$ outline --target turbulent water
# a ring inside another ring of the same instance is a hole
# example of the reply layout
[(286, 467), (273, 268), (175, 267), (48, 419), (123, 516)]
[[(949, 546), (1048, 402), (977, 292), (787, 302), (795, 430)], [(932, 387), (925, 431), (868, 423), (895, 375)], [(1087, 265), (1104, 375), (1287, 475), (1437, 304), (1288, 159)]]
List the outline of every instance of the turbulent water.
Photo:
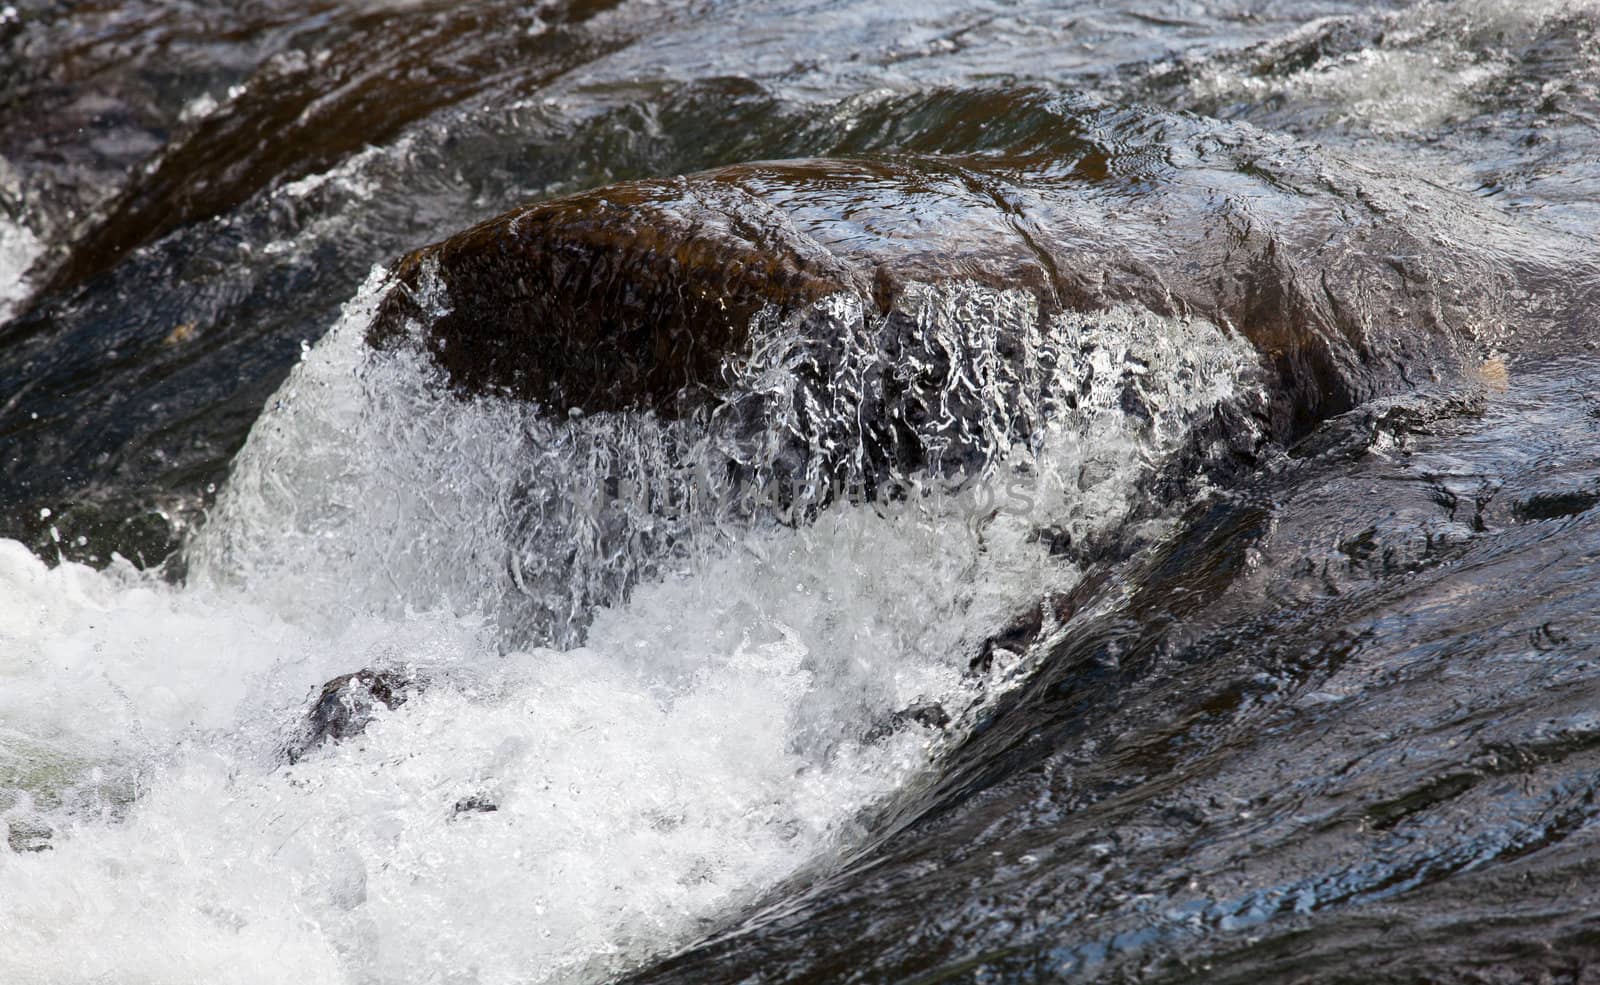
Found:
[(1396, 981), (1582, 982), (1600, 974), (1600, 581), (1600, 368), (1600, 6), (1586, 2), (1012, 4), (341, 2), (103, 4), (19, 0), (0, 8), (0, 862), (0, 982)]

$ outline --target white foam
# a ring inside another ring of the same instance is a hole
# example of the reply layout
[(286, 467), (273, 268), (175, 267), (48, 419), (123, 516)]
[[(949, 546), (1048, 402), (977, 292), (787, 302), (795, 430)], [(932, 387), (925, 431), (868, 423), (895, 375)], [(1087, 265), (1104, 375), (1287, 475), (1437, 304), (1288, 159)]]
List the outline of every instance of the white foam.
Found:
[[(961, 674), (980, 642), (1018, 608), (1079, 577), (1033, 534), (1044, 519), (1084, 531), (1120, 521), (1134, 484), (1182, 439), (1191, 419), (1232, 394), (1255, 360), (1247, 345), (1202, 322), (1180, 323), (1129, 310), (1064, 318), (1038, 334), (1055, 348), (1004, 368), (975, 359), (936, 398), (948, 407), (962, 388), (1002, 399), (964, 418), (965, 438), (997, 453), (982, 474), (1011, 499), (974, 506), (974, 483), (932, 481), (892, 503), (834, 502), (810, 523), (786, 527), (740, 496), (689, 498), (685, 477), (703, 454), (747, 456), (758, 474), (793, 448), (776, 439), (792, 421), (737, 440), (723, 415), (672, 424), (630, 414), (552, 421), (503, 400), (459, 401), (414, 356), (371, 353), (362, 340), (379, 287), (374, 279), (300, 366), (251, 436), (218, 512), (192, 550), (190, 584), (174, 588), (122, 567), (101, 573), (67, 563), (51, 570), (16, 544), (0, 542), (0, 817), (16, 831), (52, 826), (51, 851), (0, 855), (0, 982), (526, 982), (599, 980), (704, 933), (800, 870), (828, 864), (862, 837), (862, 818), (927, 773), (941, 740), (917, 725), (872, 742), (864, 734), (915, 700), (937, 700), (958, 715), (985, 694)], [(284, 766), (278, 750), (322, 680), (369, 666), (405, 669), (428, 686), (354, 738)], [(997, 319), (1037, 315), (1022, 298), (955, 285), (918, 294), (913, 308), (930, 341), (982, 355)], [(615, 476), (618, 464), (680, 514), (654, 520), (693, 549), (650, 540), (648, 497), (634, 499), (606, 535), (585, 535), (586, 512), (558, 500)], [(819, 358), (778, 325), (746, 368), (769, 395), (795, 396), (792, 358)], [(868, 348), (831, 351), (840, 395), (883, 328), (838, 298), (830, 324)], [(577, 647), (549, 649), (507, 612), (530, 610), (547, 622), (574, 605), (599, 607), (573, 626)], [(530, 551), (566, 545), (577, 564), (543, 568)], [(1121, 411), (1131, 389), (1152, 410), (1148, 419)], [(1070, 380), (1076, 405), (1046, 403)], [(580, 592), (558, 583), (557, 570), (588, 580)], [(496, 805), (494, 812), (454, 809), (471, 798)]]
[[(869, 481), (868, 418), (924, 419), (922, 441), (951, 461), (983, 463), (976, 476), (990, 490), (1029, 475), (1030, 520), (1114, 525), (1132, 484), (1180, 441), (1194, 411), (1222, 400), (1255, 357), (1246, 344), (1201, 321), (1178, 323), (1127, 310), (1041, 322), (1032, 295), (967, 285), (911, 286), (893, 320), (869, 316), (858, 299), (840, 295), (787, 322), (759, 325), (754, 351), (729, 367), (731, 395), (692, 418), (667, 422), (637, 411), (571, 418), (505, 399), (459, 399), (425, 358), (408, 349), (375, 356), (363, 340), (379, 291), (374, 278), (309, 360), (301, 364), (260, 419), (209, 524), (189, 550), (193, 580), (236, 585), (291, 609), (300, 595), (335, 600), (334, 619), (354, 610), (396, 616), (418, 609), (482, 615), (499, 625), (507, 642), (577, 642), (592, 610), (620, 601), (636, 582), (730, 548), (771, 518), (774, 483), (814, 506), (832, 485), (858, 489)], [(937, 510), (974, 475), (949, 467), (933, 478), (911, 475), (908, 498)], [(885, 376), (910, 377), (937, 362), (937, 384), (884, 407)], [(1131, 421), (1123, 411), (1124, 389), (1140, 389), (1155, 418)]]
[[(1592, 23), (1600, 8), (1594, 0), (1537, 0), (1510, 4), (1499, 0), (1452, 0), (1418, 4), (1384, 17), (1381, 41), (1358, 50), (1323, 57), (1314, 64), (1284, 75), (1259, 74), (1250, 66), (1225, 65), (1203, 73), (1190, 85), (1196, 96), (1208, 100), (1279, 101), (1291, 107), (1325, 106), (1332, 121), (1386, 134), (1420, 133), (1470, 115), (1493, 98), (1493, 87), (1516, 71), (1516, 54), (1546, 31), (1572, 18)], [(1327, 28), (1329, 22), (1318, 20), (1278, 44), (1295, 46)]]
[(215, 96), (208, 92), (204, 92), (186, 102), (180, 111), (179, 120), (183, 123), (193, 123), (211, 116), (217, 110), (219, 103)]
[[(928, 661), (894, 659), (894, 651), (813, 652), (842, 636), (805, 611), (757, 612), (776, 574), (715, 598), (691, 584), (646, 593), (587, 649), (496, 656), (493, 644), (453, 620), (354, 620), (343, 632), (324, 637), (230, 599), (145, 586), (118, 592), (70, 565), (49, 573), (36, 563), (21, 575), (43, 597), (64, 598), (45, 637), (6, 640), (42, 652), (16, 673), (6, 717), (101, 772), (80, 787), (117, 787), (47, 854), (0, 856), (1, 978), (6, 981), (204, 981), (226, 966), (227, 980), (543, 981), (605, 971), (685, 937), (849, 834), (853, 813), (885, 795), (922, 762), (920, 734), (872, 748), (856, 740), (876, 712), (890, 710), (895, 699), (949, 690), (955, 677)], [(318, 752), (294, 767), (274, 769), (270, 742), (284, 722), (259, 712), (342, 668), (372, 663), (420, 665), (433, 686), (369, 728), (363, 739)], [(904, 631), (905, 617), (857, 611), (840, 581), (811, 603), (816, 615), (846, 623), (864, 615)], [(832, 662), (874, 681), (876, 691), (833, 713)], [(453, 814), (453, 804), (479, 795), (494, 801), (497, 812)], [(107, 823), (128, 786), (144, 790), (120, 823)], [(751, 563), (738, 561), (718, 581), (734, 586)], [(804, 566), (814, 550), (786, 558)]]
[(43, 246), (30, 229), (25, 226), (0, 220), (0, 323), (9, 318), (14, 312), (16, 304), (26, 298), (30, 289), (25, 276), (42, 251)]

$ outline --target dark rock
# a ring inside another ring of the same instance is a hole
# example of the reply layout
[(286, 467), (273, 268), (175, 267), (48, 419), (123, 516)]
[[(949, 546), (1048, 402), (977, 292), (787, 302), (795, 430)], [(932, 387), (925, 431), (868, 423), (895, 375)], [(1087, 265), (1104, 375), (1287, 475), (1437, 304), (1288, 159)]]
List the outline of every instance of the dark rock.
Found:
[(8, 822), (7, 844), (13, 852), (40, 852), (52, 849), (51, 840), (54, 832), (47, 826), (35, 821), (13, 819)]
[(951, 720), (943, 706), (937, 703), (921, 703), (909, 707), (904, 713), (913, 722), (926, 728), (943, 729), (949, 725)]
[(371, 721), (378, 705), (391, 710), (400, 706), (421, 688), (417, 681), (394, 671), (363, 670), (335, 678), (326, 683), (309, 709), (302, 731), (285, 749), (289, 763), (295, 763), (307, 753), (327, 742), (343, 740), (360, 734)]
[(1018, 654), (1024, 651), (1038, 636), (1044, 624), (1044, 605), (1033, 605), (1021, 613), (1004, 629), (984, 641), (977, 656), (970, 662), (969, 673), (986, 673), (991, 669), (997, 651), (1002, 650)]
[(487, 794), (479, 793), (458, 800), (454, 805), (452, 812), (453, 817), (469, 813), (487, 813), (499, 811), (498, 804), (491, 800)]
[(1002, 630), (984, 641), (977, 655), (969, 662), (968, 675), (983, 675), (991, 670), (998, 650), (1020, 655), (1035, 644), (1047, 625), (1064, 626), (1098, 596), (1109, 580), (1108, 572), (1103, 569), (1090, 572), (1070, 590), (1050, 595), (1041, 602), (1022, 611)]
[[(641, 405), (676, 414), (717, 386), (725, 357), (744, 348), (752, 316), (769, 304), (794, 309), (841, 290), (868, 288), (861, 272), (847, 266), (798, 229), (786, 215), (734, 183), (712, 182), (692, 187), (684, 180), (615, 186), (509, 213), (403, 258), (395, 272), (399, 287), (386, 298), (371, 335), (381, 345), (396, 339), (406, 316), (428, 321), (433, 357), (468, 391), (501, 390), (565, 411), (603, 411)], [(426, 265), (435, 263), (449, 295), (449, 311), (431, 317), (417, 301)]]
[(1530, 494), (1517, 503), (1516, 510), (1520, 517), (1526, 521), (1557, 519), (1578, 515), (1591, 509), (1600, 502), (1600, 489), (1592, 488), (1541, 490)]
[(908, 727), (914, 725), (927, 729), (942, 731), (950, 725), (952, 719), (941, 704), (934, 702), (918, 702), (896, 712), (874, 725), (863, 737), (863, 741), (869, 744), (879, 743)]

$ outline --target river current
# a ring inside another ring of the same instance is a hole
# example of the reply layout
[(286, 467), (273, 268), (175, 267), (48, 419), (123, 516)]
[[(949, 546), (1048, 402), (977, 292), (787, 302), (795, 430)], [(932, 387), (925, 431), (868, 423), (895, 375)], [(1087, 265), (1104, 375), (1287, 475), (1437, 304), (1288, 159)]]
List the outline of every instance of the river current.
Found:
[(1600, 5), (1588, 1), (955, 3), (327, 0), (11, 0), (0, 17), (0, 983), (1205, 982), (1587, 982), (1600, 975), (1600, 236)]

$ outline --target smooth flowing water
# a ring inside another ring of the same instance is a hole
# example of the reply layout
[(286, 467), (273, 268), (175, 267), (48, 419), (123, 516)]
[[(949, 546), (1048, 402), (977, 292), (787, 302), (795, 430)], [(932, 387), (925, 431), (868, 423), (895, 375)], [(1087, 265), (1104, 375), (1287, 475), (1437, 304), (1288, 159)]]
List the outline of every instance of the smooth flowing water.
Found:
[(0, 861), (0, 983), (524, 983), (822, 981), (1586, 981), (1600, 972), (1600, 399), (1600, 208), (1600, 6), (1585, 0), (1322, 3), (365, 2), (125, 3), (19, 0), (0, 8)]

